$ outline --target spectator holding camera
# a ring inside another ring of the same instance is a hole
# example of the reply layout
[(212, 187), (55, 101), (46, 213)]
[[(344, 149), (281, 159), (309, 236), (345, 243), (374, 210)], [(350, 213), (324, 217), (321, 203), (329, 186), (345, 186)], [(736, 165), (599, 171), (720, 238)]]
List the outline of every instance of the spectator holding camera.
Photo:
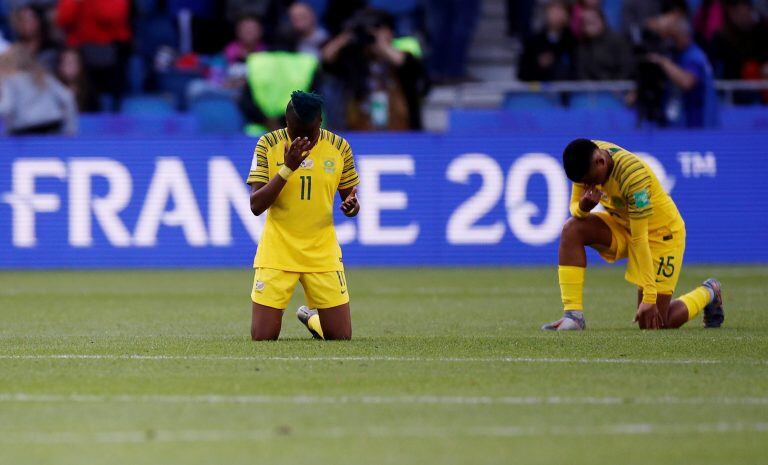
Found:
[(321, 52), (325, 71), (330, 75), (334, 89), (330, 90), (331, 95), (340, 97), (341, 107), (336, 112), (343, 121), (330, 121), (337, 126), (354, 130), (418, 130), (422, 129), (421, 112), (421, 101), (427, 90), (427, 77), (420, 55), (420, 48), (414, 38), (395, 40), (393, 19), (385, 12), (373, 9), (366, 9), (353, 16), (342, 33), (327, 43)]
[(653, 22), (654, 32), (673, 46), (673, 52), (671, 57), (656, 53), (648, 53), (647, 60), (660, 68), (668, 80), (665, 103), (667, 123), (672, 126), (692, 128), (708, 128), (717, 126), (718, 120), (717, 97), (715, 87), (713, 70), (703, 50), (693, 41), (691, 25), (686, 17), (675, 14), (667, 14)]

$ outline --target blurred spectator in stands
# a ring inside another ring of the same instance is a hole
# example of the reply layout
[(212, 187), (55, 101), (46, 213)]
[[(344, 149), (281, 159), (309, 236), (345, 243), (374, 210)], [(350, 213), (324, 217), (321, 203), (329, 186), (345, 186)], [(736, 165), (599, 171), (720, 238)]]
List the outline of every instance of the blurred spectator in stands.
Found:
[(219, 52), (231, 37), (231, 23), (227, 22), (224, 17), (225, 2), (213, 0), (166, 0), (170, 13), (176, 17), (179, 33), (180, 53), (186, 53), (193, 52), (201, 54), (213, 54)]
[(235, 25), (235, 40), (228, 44), (224, 50), (224, 54), (229, 64), (240, 63), (244, 63), (249, 54), (264, 51), (267, 47), (263, 40), (264, 31), (260, 20), (257, 16), (251, 15), (244, 15), (238, 19)]
[(602, 11), (590, 9), (584, 9), (582, 13), (583, 35), (578, 44), (576, 55), (576, 68), (577, 78), (583, 80), (618, 80), (627, 79), (632, 76), (634, 66), (633, 59), (629, 45), (622, 36), (608, 29)]
[(241, 94), (246, 83), (247, 69), (246, 61), (249, 55), (266, 51), (267, 47), (263, 39), (263, 29), (260, 19), (256, 16), (247, 14), (240, 17), (235, 23), (235, 39), (224, 48), (222, 54), (209, 57), (206, 61), (208, 66), (206, 75), (189, 82), (186, 91), (186, 98), (192, 100), (204, 94), (215, 94), (228, 96), (236, 99)]
[(541, 0), (506, 0), (506, 7), (507, 33), (511, 36), (516, 37), (523, 40), (531, 34), (532, 25), (537, 22), (534, 20), (536, 7), (537, 3), (541, 3)]
[(62, 84), (68, 88), (73, 94), (80, 112), (85, 113), (95, 112), (99, 111), (99, 103), (98, 98), (92, 90), (88, 77), (85, 73), (80, 54), (76, 49), (68, 48), (59, 53), (56, 69), (56, 76)]
[(663, 0), (624, 0), (622, 4), (621, 15), (621, 23), (620, 30), (622, 34), (629, 38), (633, 44), (638, 44), (642, 41), (643, 33), (647, 20), (651, 18), (656, 17), (662, 13)]
[(518, 68), (518, 76), (521, 81), (540, 81), (563, 80), (571, 79), (573, 75), (575, 40), (569, 28), (569, 14), (567, 6), (564, 0), (550, 0), (545, 7), (545, 23), (543, 29), (525, 40), (522, 54)]
[(65, 33), (67, 45), (80, 51), (86, 71), (93, 83), (95, 92), (100, 95), (108, 95), (111, 99), (111, 111), (119, 111), (120, 101), (125, 88), (126, 74), (126, 65), (129, 52), (131, 33), (129, 18), (130, 12), (130, 0), (59, 0), (56, 17), (58, 23)]
[[(421, 57), (420, 45), (413, 37), (394, 39), (392, 18), (385, 12), (373, 9), (361, 11), (349, 21), (344, 32), (330, 41), (322, 50), (324, 68), (336, 84), (329, 91), (327, 86), (326, 102), (341, 102), (341, 111), (333, 110), (331, 105), (327, 110), (329, 114), (340, 113), (344, 122), (329, 117), (329, 123), (337, 127), (358, 130), (418, 130), (422, 129), (421, 112), (421, 101), (428, 89), (428, 81)], [(441, 43), (441, 47), (448, 47)]]
[(666, 76), (668, 81), (665, 106), (667, 123), (672, 126), (693, 128), (714, 127), (718, 125), (718, 117), (717, 98), (712, 68), (704, 52), (693, 40), (693, 32), (689, 21), (683, 15), (667, 14), (653, 23), (656, 32), (673, 46), (672, 58), (656, 53), (649, 53), (646, 59), (659, 66)]
[(715, 35), (722, 29), (725, 19), (725, 14), (722, 0), (703, 0), (696, 11), (694, 17), (694, 29), (697, 41), (706, 51), (710, 51)]
[(762, 21), (768, 21), (768, 0), (755, 0), (754, 6), (760, 17)]
[(239, 18), (245, 15), (255, 16), (261, 18), (261, 23), (264, 29), (264, 35), (266, 42), (271, 44), (273, 41), (279, 39), (280, 34), (287, 25), (288, 9), (296, 0), (228, 0), (225, 2), (218, 0), (219, 4), (226, 3), (226, 19), (233, 23)]
[(303, 53), (307, 53), (319, 58), (321, 46), (328, 40), (329, 36), (327, 31), (318, 25), (315, 12), (310, 5), (302, 2), (297, 2), (292, 5), (289, 10), (290, 32), (295, 38), (296, 42), (296, 51)]
[(580, 39), (584, 34), (584, 12), (590, 10), (600, 11), (604, 23), (605, 21), (605, 17), (602, 13), (602, 0), (577, 0), (572, 4), (570, 15), (571, 29), (575, 37)]
[(53, 71), (55, 67), (57, 54), (56, 47), (50, 37), (50, 28), (44, 13), (41, 9), (28, 6), (24, 6), (13, 11), (11, 21), (12, 27), (17, 44), (23, 47), (45, 67), (48, 71)]
[(60, 83), (41, 66), (25, 47), (14, 46), (1, 57), (0, 72), (0, 114), (4, 121), (6, 132), (11, 135), (68, 134), (74, 134), (77, 129), (77, 110), (75, 100), (71, 92)]
[(723, 29), (715, 35), (713, 46), (715, 65), (718, 76), (724, 79), (759, 79), (768, 77), (762, 72), (768, 64), (768, 28), (765, 23), (759, 21), (755, 10), (749, 0), (729, 0), (725, 5), (726, 19)]
[(426, 19), (429, 43), (432, 45), (428, 63), (431, 76), (437, 82), (453, 83), (462, 81), (467, 78), (467, 57), (469, 46), (475, 30), (480, 11), (480, 0), (426, 0)]

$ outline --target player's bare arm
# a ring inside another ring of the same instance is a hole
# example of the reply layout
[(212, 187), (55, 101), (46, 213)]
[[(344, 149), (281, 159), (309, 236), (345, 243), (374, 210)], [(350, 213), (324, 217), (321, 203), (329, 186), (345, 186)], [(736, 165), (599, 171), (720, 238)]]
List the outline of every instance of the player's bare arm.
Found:
[(257, 216), (265, 212), (275, 201), (285, 185), (289, 176), (295, 171), (308, 156), (316, 141), (312, 141), (306, 137), (301, 138), (297, 138), (289, 145), (286, 141), (286, 148), (284, 166), (288, 170), (283, 170), (272, 178), (268, 183), (255, 182), (251, 184), (250, 204), (252, 213)]

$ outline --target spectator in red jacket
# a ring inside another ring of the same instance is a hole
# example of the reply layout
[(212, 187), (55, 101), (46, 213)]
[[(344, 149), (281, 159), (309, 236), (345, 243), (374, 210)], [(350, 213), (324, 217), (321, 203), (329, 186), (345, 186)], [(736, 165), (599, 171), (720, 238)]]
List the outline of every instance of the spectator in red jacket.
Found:
[(65, 33), (67, 45), (80, 51), (85, 69), (94, 86), (94, 91), (100, 94), (110, 95), (112, 110), (117, 111), (125, 85), (125, 71), (131, 34), (130, 25), (130, 0), (59, 0), (56, 13), (56, 21)]

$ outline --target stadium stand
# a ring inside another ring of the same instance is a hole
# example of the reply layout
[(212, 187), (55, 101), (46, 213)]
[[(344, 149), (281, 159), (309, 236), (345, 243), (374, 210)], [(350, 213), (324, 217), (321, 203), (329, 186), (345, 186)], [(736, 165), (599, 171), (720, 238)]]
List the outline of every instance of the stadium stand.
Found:
[[(638, 2), (631, 0), (474, 0), (450, 2), (371, 0), (367, 1), (309, 0), (293, 17), (289, 2), (270, 0), (256, 2), (170, 1), (139, 0), (115, 3), (110, 10), (78, 10), (79, 2), (60, 1), (6, 3), (0, 15), (1, 51), (15, 45), (29, 50), (43, 67), (60, 78), (75, 96), (82, 113), (96, 112), (79, 129), (86, 136), (91, 128), (112, 126), (94, 124), (94, 117), (109, 119), (108, 112), (119, 112), (129, 118), (192, 118), (202, 132), (239, 134), (251, 118), (233, 113), (244, 92), (247, 56), (253, 52), (298, 50), (314, 54), (321, 63), (313, 86), (329, 96), (328, 124), (331, 129), (402, 129), (451, 130), (449, 123), (465, 119), (471, 110), (505, 112), (546, 109), (565, 118), (575, 118), (575, 110), (607, 110), (632, 113), (650, 107), (666, 110), (678, 102), (670, 100), (675, 85), (669, 74), (669, 66), (698, 66), (700, 79), (715, 79), (721, 108), (717, 124), (730, 127), (737, 125), (726, 117), (755, 128), (768, 99), (768, 52), (760, 45), (768, 35), (768, 20), (763, 2), (728, 0), (712, 2), (665, 0)], [(628, 81), (575, 82), (582, 50), (599, 50), (600, 30), (586, 33), (582, 23), (593, 11), (603, 18), (612, 41), (620, 41), (631, 56), (632, 76)], [(533, 76), (525, 66), (543, 69), (556, 64), (548, 44), (564, 34), (574, 38), (558, 44), (559, 73), (538, 73), (536, 79), (553, 78), (558, 82), (520, 82)], [(67, 78), (54, 68), (63, 54), (75, 54), (86, 75)], [(560, 4), (569, 16), (566, 29), (550, 29), (547, 5)], [(697, 54), (694, 62), (667, 46), (688, 36)], [(380, 97), (390, 71), (399, 77), (402, 94)], [(659, 126), (679, 125), (669, 113), (659, 109), (649, 123)], [(382, 75), (369, 72), (393, 57), (397, 63), (409, 56), (408, 67), (394, 66)], [(113, 31), (99, 31), (93, 24), (101, 13), (115, 19)], [(382, 48), (379, 30), (385, 24), (393, 30), (393, 42)], [(406, 114), (400, 108), (410, 108), (409, 125), (391, 123)], [(536, 48), (524, 57), (532, 35), (537, 34)], [(423, 65), (433, 82), (430, 90), (419, 67)], [(368, 121), (370, 108), (378, 107), (375, 125)], [(4, 75), (17, 72), (6, 59)], [(359, 57), (375, 57), (369, 64)], [(367, 54), (355, 55), (362, 46)], [(460, 28), (451, 22), (460, 17)]]

